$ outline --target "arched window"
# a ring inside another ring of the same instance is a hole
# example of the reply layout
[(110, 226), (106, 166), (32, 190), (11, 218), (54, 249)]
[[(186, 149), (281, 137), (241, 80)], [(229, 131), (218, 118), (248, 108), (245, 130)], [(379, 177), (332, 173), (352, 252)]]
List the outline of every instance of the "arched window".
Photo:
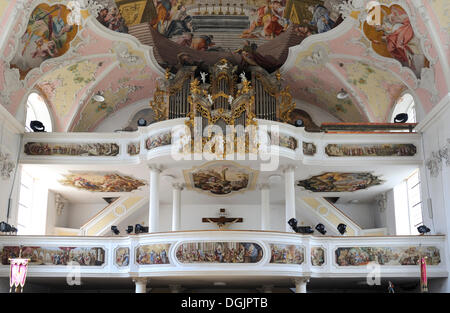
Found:
[(399, 98), (394, 106), (394, 109), (391, 118), (391, 122), (395, 122), (394, 121), (395, 116), (401, 113), (406, 113), (408, 114), (408, 118), (407, 123), (416, 123), (416, 117), (415, 104), (414, 99), (412, 95), (408, 93), (405, 93)]
[(50, 114), (46, 104), (43, 98), (39, 94), (35, 93), (31, 93), (28, 98), (26, 108), (27, 108), (26, 115), (26, 123), (25, 127), (28, 132), (32, 132), (30, 125), (30, 121), (37, 120), (43, 123), (45, 127), (45, 131), (50, 132), (52, 131), (52, 122)]

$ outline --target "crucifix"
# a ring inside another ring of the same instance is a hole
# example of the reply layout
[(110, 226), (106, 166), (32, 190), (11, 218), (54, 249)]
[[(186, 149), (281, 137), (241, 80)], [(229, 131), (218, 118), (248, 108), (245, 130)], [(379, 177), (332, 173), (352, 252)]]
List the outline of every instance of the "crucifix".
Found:
[(224, 208), (221, 208), (219, 213), (219, 217), (217, 218), (202, 218), (202, 222), (205, 223), (207, 222), (212, 223), (216, 223), (218, 226), (220, 231), (224, 229), (230, 225), (239, 222), (237, 223), (241, 223), (243, 222), (243, 218), (227, 218), (227, 213), (226, 213)]

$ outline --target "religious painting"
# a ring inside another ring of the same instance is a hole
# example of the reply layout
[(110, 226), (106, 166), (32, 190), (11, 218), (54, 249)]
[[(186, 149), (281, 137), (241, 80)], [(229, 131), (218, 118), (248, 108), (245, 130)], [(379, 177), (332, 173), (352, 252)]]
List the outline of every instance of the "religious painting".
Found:
[(150, 244), (148, 245), (144, 245), (136, 247), (136, 263), (140, 265), (166, 264), (171, 264), (168, 254), (171, 244)]
[(117, 266), (121, 267), (125, 267), (129, 265), (130, 249), (127, 247), (119, 247), (121, 248), (117, 248), (115, 252), (115, 262)]
[[(240, 39), (251, 40), (253, 45), (262, 44), (277, 37), (286, 32), (291, 25), (301, 25), (307, 30), (299, 29), (303, 36), (325, 32), (333, 28), (339, 23), (338, 19), (339, 15), (336, 6), (326, 6), (322, 0), (258, 0), (243, 2), (228, 2), (220, 0), (201, 1), (149, 0), (146, 4), (152, 6), (148, 9), (152, 16), (149, 21), (141, 19), (141, 23), (149, 22), (152, 28), (167, 38), (182, 46), (201, 51), (232, 51), (239, 47)], [(137, 5), (138, 1), (134, 1), (132, 5)], [(140, 15), (136, 12), (134, 16)]]
[(26, 31), (19, 40), (16, 53), (10, 63), (10, 67), (19, 69), (21, 79), (24, 79), (27, 73), (31, 70), (40, 66), (42, 62), (48, 59), (58, 57), (66, 53), (70, 47), (70, 43), (76, 35), (78, 30), (78, 26), (68, 24), (68, 15), (72, 12), (66, 6), (61, 4), (52, 6), (42, 3), (37, 6), (32, 12), (27, 25)]
[(270, 136), (270, 141), (272, 145), (276, 145), (293, 150), (297, 149), (298, 144), (297, 143), (297, 139), (291, 136), (282, 134), (276, 134), (274, 135), (278, 135), (278, 143), (274, 136), (271, 132), (268, 132), (269, 138)]
[(130, 156), (134, 156), (139, 154), (140, 152), (140, 143), (138, 142), (136, 143), (129, 143), (127, 147), (127, 152)]
[(275, 244), (270, 244), (271, 252), (271, 256), (270, 263), (283, 264), (302, 264), (304, 261), (304, 247), (297, 245)]
[(315, 147), (314, 143), (302, 142), (303, 152), (304, 155), (311, 156), (315, 155), (316, 151), (316, 145)]
[[(389, 7), (384, 5), (375, 5), (370, 13), (373, 13), (374, 19), (365, 22), (363, 28), (365, 34), (372, 44), (373, 51), (382, 56), (398, 60), (402, 65), (411, 69), (419, 79), (420, 78), (422, 69), (430, 67), (430, 62), (426, 57), (421, 45), (420, 39), (416, 35), (407, 12), (399, 5), (396, 4)], [(381, 16), (377, 19), (377, 15)]]
[(322, 266), (325, 262), (325, 252), (324, 248), (320, 247), (311, 247), (311, 264), (314, 266)]
[[(98, 247), (54, 247), (26, 246), (22, 248), (22, 258), (26, 258), (30, 259), (30, 265), (67, 265), (71, 262), (76, 262), (81, 266), (100, 266), (104, 264), (105, 260), (105, 249)], [(2, 249), (2, 265), (9, 265), (9, 258), (15, 258), (19, 256), (20, 250), (20, 246), (4, 246)]]
[(169, 130), (168, 132), (160, 133), (156, 135), (149, 137), (146, 141), (146, 148), (147, 150), (151, 150), (162, 146), (171, 145), (171, 133)]
[(413, 156), (416, 154), (417, 150), (416, 146), (412, 144), (359, 144), (355, 145), (347, 144), (330, 144), (325, 147), (325, 151), (328, 156), (336, 157), (359, 156), (375, 156), (379, 157), (396, 156)]
[(427, 265), (437, 265), (441, 262), (439, 249), (435, 247), (414, 247), (338, 247), (335, 252), (337, 266), (362, 266), (374, 262), (380, 265), (385, 266), (412, 265), (418, 265), (422, 257), (425, 257)]
[(184, 171), (186, 182), (188, 188), (204, 192), (208, 194), (217, 195), (227, 195), (239, 192), (242, 192), (248, 189), (254, 189), (258, 172), (248, 167), (241, 166), (235, 162), (227, 161), (213, 161), (202, 166), (191, 170)]
[(84, 144), (66, 143), (55, 143), (33, 142), (27, 142), (24, 147), (24, 153), (28, 155), (37, 156), (106, 156), (117, 156), (119, 153), (119, 145), (115, 143), (88, 143)]
[[(125, 12), (129, 18), (131, 17), (129, 9), (133, 9), (133, 7), (128, 7), (120, 11), (116, 5), (112, 5), (110, 6), (104, 6), (99, 12), (97, 16), (97, 21), (104, 26), (111, 30), (122, 33), (128, 33), (128, 27), (125, 18), (121, 15)], [(134, 8), (139, 8), (138, 6)]]
[(263, 258), (263, 251), (261, 246), (255, 243), (245, 242), (193, 242), (191, 243), (184, 243), (177, 248), (176, 257), (182, 263), (257, 263)]
[(92, 172), (82, 172), (78, 173), (73, 173), (66, 175), (64, 175), (65, 179), (60, 181), (61, 184), (85, 190), (96, 192), (130, 192), (138, 189), (141, 187), (146, 185), (146, 182), (132, 177), (123, 175), (116, 173)]
[(350, 192), (368, 188), (372, 186), (379, 185), (383, 182), (378, 177), (366, 172), (358, 173), (327, 172), (323, 174), (315, 176), (305, 180), (298, 181), (297, 185), (313, 192)]

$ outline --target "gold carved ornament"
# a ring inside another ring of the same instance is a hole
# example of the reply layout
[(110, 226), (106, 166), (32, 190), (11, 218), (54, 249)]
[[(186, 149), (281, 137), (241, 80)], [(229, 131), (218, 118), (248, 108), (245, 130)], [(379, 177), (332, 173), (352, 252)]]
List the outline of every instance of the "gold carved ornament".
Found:
[(167, 111), (167, 107), (165, 99), (166, 95), (167, 97), (167, 92), (159, 88), (159, 84), (157, 84), (156, 90), (154, 95), (153, 100), (151, 100), (149, 104), (153, 111), (154, 111), (155, 119), (156, 121), (160, 121), (165, 120), (168, 118)]
[(292, 111), (295, 107), (295, 103), (292, 99), (292, 96), (289, 90), (289, 86), (288, 86), (280, 92), (281, 100), (279, 111), (279, 119), (280, 121), (285, 123), (289, 123), (290, 119), (290, 115)]

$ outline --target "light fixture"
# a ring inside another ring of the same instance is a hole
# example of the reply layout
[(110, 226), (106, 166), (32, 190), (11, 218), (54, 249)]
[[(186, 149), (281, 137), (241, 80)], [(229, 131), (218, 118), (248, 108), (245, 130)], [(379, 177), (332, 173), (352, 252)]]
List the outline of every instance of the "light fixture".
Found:
[(418, 232), (423, 235), (430, 232), (431, 231), (427, 226), (423, 225), (422, 225), (418, 227), (417, 228)]
[(325, 226), (321, 223), (320, 223), (316, 225), (315, 229), (320, 233), (323, 235), (327, 234), (326, 233)]
[(99, 92), (93, 96), (93, 99), (98, 102), (104, 102), (105, 100), (106, 99), (102, 96), (101, 92)]
[(394, 123), (406, 123), (408, 120), (408, 114), (406, 113), (400, 113), (396, 115), (394, 119)]
[(337, 227), (337, 229), (341, 235), (345, 235), (343, 234), (347, 232), (346, 231), (347, 225), (346, 225), (342, 223), (340, 223)]
[(296, 120), (294, 124), (295, 124), (296, 127), (304, 127), (304, 123), (302, 119), (297, 119), (299, 120)]
[(342, 88), (340, 92), (338, 92), (337, 97), (340, 101), (341, 100), (348, 98), (349, 94)]
[(117, 226), (113, 225), (112, 227), (111, 225), (111, 230), (115, 235), (119, 235), (120, 233), (120, 232)]
[(147, 126), (147, 121), (143, 118), (139, 118), (137, 122), (137, 124), (139, 127), (143, 127)]

